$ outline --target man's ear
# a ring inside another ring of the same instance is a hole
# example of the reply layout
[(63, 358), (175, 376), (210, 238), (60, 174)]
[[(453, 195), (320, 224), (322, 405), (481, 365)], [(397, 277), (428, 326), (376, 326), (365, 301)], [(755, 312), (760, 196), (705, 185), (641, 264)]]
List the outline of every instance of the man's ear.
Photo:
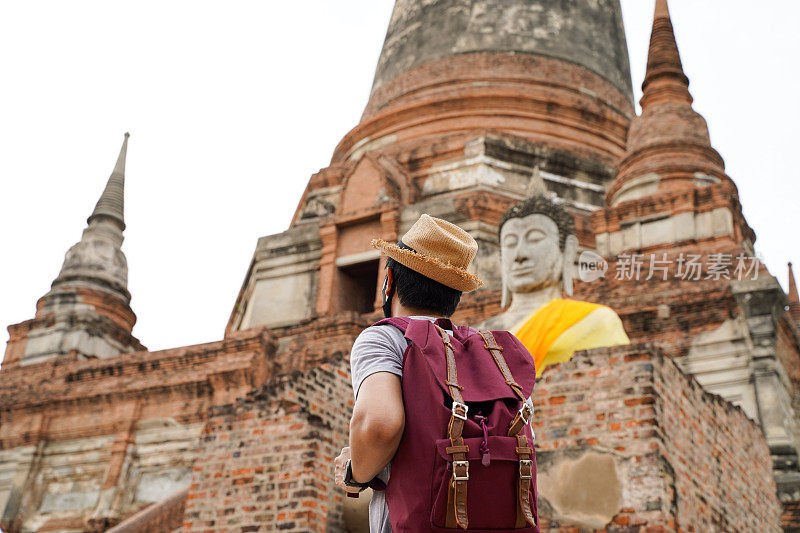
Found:
[(573, 296), (573, 284), (575, 260), (577, 256), (578, 242), (576, 235), (568, 235), (565, 240), (563, 256), (562, 274), (563, 290), (565, 295), (569, 297)]

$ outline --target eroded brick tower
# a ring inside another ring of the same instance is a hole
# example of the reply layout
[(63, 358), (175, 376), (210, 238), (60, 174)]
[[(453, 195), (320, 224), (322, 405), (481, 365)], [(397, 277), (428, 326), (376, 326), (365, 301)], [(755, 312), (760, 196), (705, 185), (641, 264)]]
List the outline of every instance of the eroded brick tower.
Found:
[(337, 146), (330, 166), (311, 178), (288, 231), (261, 239), (229, 325), (231, 331), (262, 325), (276, 328), (339, 312), (370, 313), (375, 309), (381, 265), (368, 240), (376, 236), (395, 241), (422, 212), (454, 221), (472, 233), (481, 245), (475, 268), (490, 290), (499, 288), (496, 224), (503, 211), (527, 195), (532, 184), (553, 191), (578, 214), (585, 215), (603, 204), (605, 189), (614, 176), (615, 162), (624, 154), (627, 131), (634, 112), (626, 41), (618, 2), (515, 1), (511, 2), (451, 0), (424, 2), (397, 1), (377, 68), (371, 95), (360, 122)]

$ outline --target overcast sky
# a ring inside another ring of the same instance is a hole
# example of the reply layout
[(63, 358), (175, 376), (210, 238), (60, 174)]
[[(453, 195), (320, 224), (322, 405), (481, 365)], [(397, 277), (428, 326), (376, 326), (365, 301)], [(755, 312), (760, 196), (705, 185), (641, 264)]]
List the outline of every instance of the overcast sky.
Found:
[[(133, 333), (153, 351), (220, 339), (259, 237), (285, 231), (309, 176), (327, 165), (338, 140), (357, 123), (365, 105), (393, 3), (389, 0), (200, 1), (26, 1), (0, 2), (0, 250), (0, 326), (33, 318), (36, 300), (45, 294), (59, 271), (67, 249), (77, 241), (113, 167), (125, 131), (131, 131), (127, 170), (125, 251), (128, 261), (132, 308), (139, 318)], [(800, 262), (800, 172), (796, 163), (800, 119), (799, 2), (792, 0), (671, 0), (670, 5), (679, 46), (697, 110), (708, 120), (713, 144), (726, 161), (728, 173), (738, 185), (746, 217), (758, 236), (756, 248), (786, 288), (786, 261)], [(622, 0), (636, 97), (643, 78), (654, 0)], [(0, 342), (8, 338), (3, 326)]]

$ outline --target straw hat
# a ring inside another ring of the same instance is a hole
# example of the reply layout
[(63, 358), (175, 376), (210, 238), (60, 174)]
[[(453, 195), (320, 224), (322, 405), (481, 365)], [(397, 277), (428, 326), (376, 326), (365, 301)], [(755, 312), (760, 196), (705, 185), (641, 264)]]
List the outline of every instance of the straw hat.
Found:
[(373, 239), (370, 244), (405, 266), (447, 286), (463, 292), (471, 292), (484, 284), (478, 277), (467, 270), (477, 253), (477, 243), (469, 234), (454, 224), (423, 213), (397, 244), (380, 239)]

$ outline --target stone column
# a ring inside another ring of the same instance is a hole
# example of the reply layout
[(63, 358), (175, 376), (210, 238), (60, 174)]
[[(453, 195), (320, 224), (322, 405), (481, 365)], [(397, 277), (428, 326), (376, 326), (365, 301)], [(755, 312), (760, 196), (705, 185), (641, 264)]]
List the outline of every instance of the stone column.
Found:
[(338, 237), (336, 225), (332, 223), (324, 226), (320, 226), (320, 236), (322, 243), (317, 295), (316, 312), (321, 315), (329, 313), (333, 310), (333, 292), (336, 273), (336, 268), (335, 263)]

